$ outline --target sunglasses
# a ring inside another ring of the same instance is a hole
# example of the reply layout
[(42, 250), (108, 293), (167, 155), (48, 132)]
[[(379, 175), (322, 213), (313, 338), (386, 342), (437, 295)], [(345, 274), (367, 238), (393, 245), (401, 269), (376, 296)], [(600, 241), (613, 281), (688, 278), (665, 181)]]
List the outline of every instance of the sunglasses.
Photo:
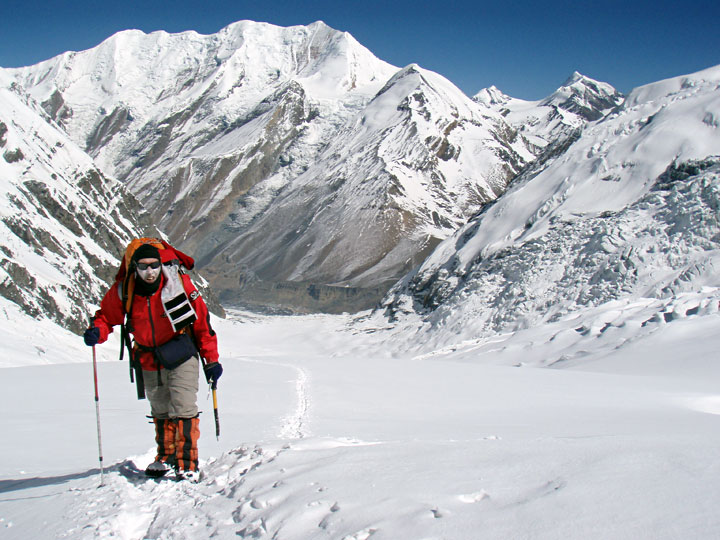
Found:
[(159, 268), (161, 264), (159, 261), (156, 261), (151, 263), (147, 263), (137, 262), (136, 266), (138, 270), (143, 271), (147, 270), (148, 268), (155, 269)]

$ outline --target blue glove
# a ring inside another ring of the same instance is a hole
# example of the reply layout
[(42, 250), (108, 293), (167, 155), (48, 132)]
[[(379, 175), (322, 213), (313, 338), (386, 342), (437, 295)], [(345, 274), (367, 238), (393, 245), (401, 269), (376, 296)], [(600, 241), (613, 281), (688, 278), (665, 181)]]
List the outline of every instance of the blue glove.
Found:
[(89, 346), (95, 346), (99, 342), (100, 336), (100, 329), (94, 326), (89, 328), (85, 332), (83, 336), (85, 344)]
[(212, 362), (204, 365), (204, 370), (206, 379), (208, 383), (212, 385), (212, 389), (217, 389), (217, 382), (223, 372), (222, 365), (218, 362)]

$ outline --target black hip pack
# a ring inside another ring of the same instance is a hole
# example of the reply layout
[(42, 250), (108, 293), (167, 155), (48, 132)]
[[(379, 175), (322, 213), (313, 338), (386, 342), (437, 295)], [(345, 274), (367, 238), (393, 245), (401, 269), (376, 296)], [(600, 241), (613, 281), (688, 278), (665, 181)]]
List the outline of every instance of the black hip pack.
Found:
[(182, 333), (175, 336), (163, 345), (158, 346), (155, 350), (156, 358), (165, 369), (171, 370), (176, 368), (192, 357), (197, 355), (198, 351), (190, 336), (186, 333)]

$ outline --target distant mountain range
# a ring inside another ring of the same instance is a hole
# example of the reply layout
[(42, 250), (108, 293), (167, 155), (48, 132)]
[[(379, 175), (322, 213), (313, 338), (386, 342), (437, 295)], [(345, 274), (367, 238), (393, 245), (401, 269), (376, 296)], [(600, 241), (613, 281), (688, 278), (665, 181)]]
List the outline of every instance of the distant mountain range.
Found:
[(612, 87), (575, 74), (556, 93), (539, 102), (515, 101), (492, 88), (470, 99), (443, 77), (414, 65), (399, 69), (378, 59), (351, 37), (320, 23), (287, 29), (243, 20), (213, 35), (121, 32), (89, 51), (69, 52), (37, 65), (8, 71), (106, 175), (120, 181), (146, 207), (154, 222), (179, 246), (197, 255), (200, 267), (224, 302), (335, 311), (372, 307), (389, 287), (429, 255), (435, 246), (501, 194), (512, 179), (544, 153), (623, 102)]

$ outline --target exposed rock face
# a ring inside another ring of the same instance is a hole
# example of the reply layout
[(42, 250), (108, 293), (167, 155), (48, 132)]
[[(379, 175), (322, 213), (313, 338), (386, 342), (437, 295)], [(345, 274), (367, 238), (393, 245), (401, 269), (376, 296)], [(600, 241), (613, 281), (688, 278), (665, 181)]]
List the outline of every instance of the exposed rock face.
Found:
[(20, 161), (24, 158), (24, 154), (22, 152), (18, 147), (14, 149), (5, 151), (3, 155), (4, 160), (8, 163), (14, 163)]
[(106, 144), (133, 119), (130, 113), (125, 107), (117, 107), (113, 112), (108, 115), (104, 116), (89, 135), (86, 142), (86, 150), (90, 152)]
[(56, 89), (41, 105), (44, 111), (61, 126), (63, 125), (65, 120), (73, 116), (73, 111), (67, 107), (61, 93)]
[[(0, 139), (5, 146), (18, 150), (12, 154), (21, 157), (0, 161), (0, 179), (2, 183), (0, 228), (3, 232), (0, 247), (0, 295), (21, 307), (29, 316), (49, 319), (78, 334), (87, 327), (89, 317), (114, 279), (119, 263), (119, 256), (133, 236), (160, 235), (141, 205), (121, 184), (104, 176), (97, 168), (90, 157), (81, 150), (46, 116), (41, 108), (0, 70)], [(222, 308), (211, 300), (211, 304), (222, 314)]]

